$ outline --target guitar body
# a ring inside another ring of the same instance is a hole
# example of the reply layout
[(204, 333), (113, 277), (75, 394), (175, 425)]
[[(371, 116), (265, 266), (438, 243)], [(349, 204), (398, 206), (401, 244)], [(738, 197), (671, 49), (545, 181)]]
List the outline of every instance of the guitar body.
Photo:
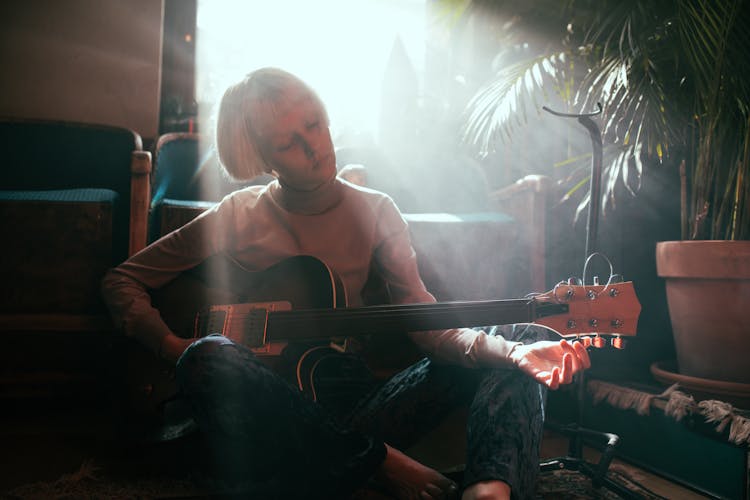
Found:
[[(196, 319), (201, 311), (218, 304), (247, 303), (267, 304), (281, 302), (291, 304), (291, 308), (314, 309), (326, 309), (345, 307), (347, 298), (342, 283), (332, 270), (318, 259), (308, 256), (296, 256), (284, 260), (260, 272), (247, 271), (236, 263), (221, 257), (211, 258), (199, 266), (182, 274), (174, 280), (160, 289), (151, 291), (152, 304), (159, 310), (165, 322), (175, 334), (186, 339), (200, 336)], [(138, 344), (129, 343), (126, 354), (126, 383), (131, 412), (149, 419), (162, 417), (164, 403), (169, 402), (176, 393), (173, 368)], [(272, 356), (262, 357), (271, 368), (285, 373), (291, 369), (292, 376), (296, 368), (294, 358), (301, 358), (310, 345), (290, 345), (288, 355), (282, 357)], [(311, 366), (309, 357), (305, 366)]]
[(183, 338), (195, 337), (195, 314), (217, 304), (288, 302), (293, 309), (329, 309), (347, 306), (346, 292), (340, 280), (331, 269), (319, 260), (310, 256), (296, 256), (284, 260), (262, 271), (256, 272), (247, 271), (235, 262), (222, 257), (213, 257), (197, 267), (184, 273), (165, 286), (151, 293), (152, 303), (172, 331)]

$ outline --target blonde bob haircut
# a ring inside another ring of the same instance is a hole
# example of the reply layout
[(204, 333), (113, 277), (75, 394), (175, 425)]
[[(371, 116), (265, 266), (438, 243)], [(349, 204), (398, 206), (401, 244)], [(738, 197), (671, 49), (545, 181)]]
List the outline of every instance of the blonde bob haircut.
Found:
[(281, 69), (268, 67), (253, 71), (240, 81), (230, 86), (225, 92), (221, 100), (216, 120), (216, 143), (219, 160), (229, 176), (236, 180), (246, 181), (264, 173), (271, 173), (273, 166), (267, 164), (263, 156), (261, 140), (254, 127), (254, 122), (260, 117), (273, 117), (280, 102), (292, 92), (308, 96), (321, 108), (326, 126), (330, 123), (324, 106), (316, 92), (296, 76)]

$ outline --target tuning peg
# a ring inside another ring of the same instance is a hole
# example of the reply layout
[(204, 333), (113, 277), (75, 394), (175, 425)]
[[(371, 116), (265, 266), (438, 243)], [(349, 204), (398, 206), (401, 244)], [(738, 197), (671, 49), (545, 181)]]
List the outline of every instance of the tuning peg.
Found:
[(620, 283), (624, 282), (624, 279), (622, 275), (620, 274), (613, 274), (610, 279), (609, 281), (611, 284), (614, 283)]
[(598, 335), (595, 336), (595, 337), (591, 339), (592, 345), (596, 348), (602, 348), (606, 346), (606, 340), (602, 337)]
[(582, 286), (582, 281), (580, 278), (574, 277), (569, 277), (567, 281), (567, 284), (573, 286)]
[(625, 339), (619, 336), (614, 336), (611, 340), (611, 344), (613, 348), (620, 349), (624, 349), (625, 345)]

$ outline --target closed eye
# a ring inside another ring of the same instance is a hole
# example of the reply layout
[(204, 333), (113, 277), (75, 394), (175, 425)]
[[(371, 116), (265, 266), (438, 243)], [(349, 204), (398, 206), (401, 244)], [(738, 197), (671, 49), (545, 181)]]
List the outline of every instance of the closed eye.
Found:
[(306, 126), (308, 130), (311, 130), (320, 126), (320, 121), (318, 120), (315, 121), (306, 125)]

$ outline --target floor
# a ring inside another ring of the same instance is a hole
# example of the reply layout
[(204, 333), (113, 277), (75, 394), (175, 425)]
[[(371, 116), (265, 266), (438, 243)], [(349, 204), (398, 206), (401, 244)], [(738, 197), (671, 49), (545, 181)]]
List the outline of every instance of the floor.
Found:
[[(111, 442), (112, 436), (118, 432), (113, 416), (108, 408), (85, 405), (72, 408), (68, 405), (37, 405), (32, 403), (20, 401), (13, 405), (3, 405), (5, 409), (0, 416), (0, 461), (3, 465), (0, 477), (0, 494), (20, 485), (38, 481), (52, 481), (65, 474), (73, 473), (94, 456), (100, 456)], [(651, 473), (615, 459), (611, 466), (616, 468), (655, 493), (669, 499), (690, 500), (707, 498)], [(452, 443), (450, 439), (441, 439), (439, 447), (424, 445), (415, 447), (409, 452), (438, 468), (448, 468), (452, 465), (456, 450), (462, 448), (459, 442)], [(543, 442), (542, 457), (556, 457), (564, 455), (567, 449), (567, 439), (548, 431)], [(455, 414), (456, 421), (447, 421), (442, 429), (436, 429), (437, 434), (456, 425), (461, 415)], [(598, 454), (593, 450), (585, 449), (585, 458), (596, 462)]]
[[(463, 443), (457, 438), (461, 435), (449, 431), (461, 425), (464, 416), (459, 411), (433, 432), (440, 438), (436, 439), (428, 439), (409, 450), (409, 454), (440, 470), (450, 469), (452, 465), (456, 463), (456, 450), (460, 450), (459, 455), (463, 449)], [(609, 468), (625, 474), (636, 482), (655, 493), (668, 499), (683, 500), (696, 500), (712, 498), (693, 491), (674, 482), (615, 458)], [(540, 453), (542, 460), (563, 457), (568, 453), (569, 440), (565, 437), (550, 430), (546, 430)], [(584, 458), (591, 463), (598, 463), (600, 453), (594, 449), (586, 447), (583, 453)], [(441, 443), (439, 447), (429, 443)]]
[[(616, 470), (625, 474), (630, 478), (656, 494), (669, 499), (682, 500), (697, 500), (711, 498), (692, 491), (666, 479), (615, 458), (610, 466), (610, 470)], [(545, 437), (542, 448), (542, 456), (547, 458), (564, 456), (567, 450), (568, 444), (568, 439), (549, 432)], [(592, 463), (598, 463), (599, 453), (587, 447), (584, 451), (585, 459)]]

